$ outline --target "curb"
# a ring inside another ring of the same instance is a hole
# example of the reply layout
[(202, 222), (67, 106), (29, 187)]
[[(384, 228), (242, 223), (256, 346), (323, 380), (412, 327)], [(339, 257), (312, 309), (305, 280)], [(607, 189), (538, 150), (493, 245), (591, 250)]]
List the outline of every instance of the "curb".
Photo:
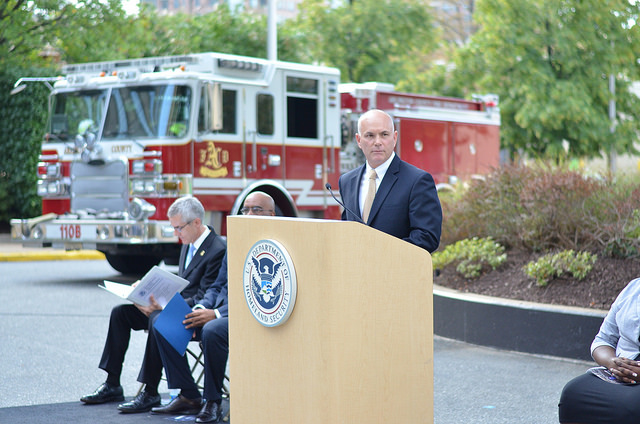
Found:
[(592, 361), (589, 348), (608, 311), (556, 305), (541, 304), (466, 293), (434, 285), (434, 333), (440, 336), (478, 345), (519, 352), (553, 356), (572, 359)]
[(0, 252), (0, 262), (14, 262), (37, 261), (79, 260), (104, 260), (106, 256), (102, 253), (97, 251), (91, 250), (66, 251), (62, 250), (54, 250), (47, 252)]

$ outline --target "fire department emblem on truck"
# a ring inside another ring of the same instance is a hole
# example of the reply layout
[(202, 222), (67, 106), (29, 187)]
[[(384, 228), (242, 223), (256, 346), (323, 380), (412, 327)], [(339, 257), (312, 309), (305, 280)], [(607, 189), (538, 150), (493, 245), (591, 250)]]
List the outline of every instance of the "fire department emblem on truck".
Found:
[(297, 289), (297, 281), (293, 263), (286, 249), (278, 242), (274, 240), (260, 240), (253, 245), (248, 254), (244, 263), (243, 282), (244, 295), (251, 313), (258, 322), (264, 326), (271, 327), (281, 325), (287, 321), (294, 307)]
[(209, 141), (207, 144), (207, 148), (200, 151), (200, 162), (202, 165), (200, 168), (200, 173), (203, 177), (218, 178), (222, 178), (228, 176), (228, 169), (223, 165), (229, 161), (229, 152), (215, 146), (213, 142)]

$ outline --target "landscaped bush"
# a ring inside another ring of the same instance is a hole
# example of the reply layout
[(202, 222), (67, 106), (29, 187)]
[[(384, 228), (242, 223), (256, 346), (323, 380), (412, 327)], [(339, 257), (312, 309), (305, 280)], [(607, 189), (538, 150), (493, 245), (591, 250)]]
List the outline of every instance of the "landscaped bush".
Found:
[(504, 252), (504, 247), (495, 242), (490, 238), (479, 238), (475, 237), (470, 239), (461, 240), (452, 245), (447, 246), (441, 251), (435, 252), (432, 257), (434, 269), (442, 268), (452, 263), (456, 263), (456, 270), (466, 278), (476, 278), (484, 271), (488, 270), (488, 268), (494, 269), (506, 260), (506, 255)]
[(540, 252), (565, 250), (584, 251), (619, 257), (637, 256), (640, 251), (640, 179), (629, 178), (621, 180), (585, 176), (579, 172), (537, 165), (533, 166), (506, 166), (496, 170), (483, 180), (474, 180), (466, 187), (458, 187), (454, 193), (442, 193), (441, 198), (444, 213), (442, 247), (472, 237), (490, 237), (505, 247)]
[(577, 253), (572, 250), (567, 250), (554, 254), (548, 254), (543, 256), (536, 261), (528, 263), (523, 269), (526, 274), (535, 279), (539, 286), (546, 286), (550, 280), (563, 274), (567, 273), (579, 280), (583, 280), (591, 270), (593, 265), (597, 259), (597, 255), (586, 252), (579, 252)]

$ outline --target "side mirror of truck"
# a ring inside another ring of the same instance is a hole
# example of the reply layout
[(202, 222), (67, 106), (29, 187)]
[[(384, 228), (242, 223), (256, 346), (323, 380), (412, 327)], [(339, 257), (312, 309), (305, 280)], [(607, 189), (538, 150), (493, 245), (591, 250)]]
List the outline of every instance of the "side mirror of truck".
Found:
[(210, 131), (217, 131), (223, 129), (223, 116), (222, 93), (221, 83), (211, 83), (207, 85), (209, 104), (209, 115)]

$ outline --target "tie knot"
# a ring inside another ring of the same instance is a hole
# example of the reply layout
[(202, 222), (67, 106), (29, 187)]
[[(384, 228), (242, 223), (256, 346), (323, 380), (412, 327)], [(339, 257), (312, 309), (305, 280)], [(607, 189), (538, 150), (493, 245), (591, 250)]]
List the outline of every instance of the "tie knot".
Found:
[(377, 179), (377, 175), (374, 169), (372, 169), (369, 171), (368, 178), (371, 179)]

